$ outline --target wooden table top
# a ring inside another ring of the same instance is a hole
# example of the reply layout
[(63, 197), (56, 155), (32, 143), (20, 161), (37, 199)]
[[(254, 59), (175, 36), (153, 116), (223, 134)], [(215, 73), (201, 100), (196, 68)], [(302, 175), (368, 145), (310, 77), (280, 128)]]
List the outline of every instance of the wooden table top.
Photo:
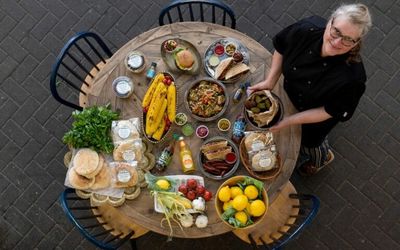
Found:
[[(117, 51), (95, 78), (87, 102), (88, 106), (111, 104), (112, 109), (121, 111), (121, 119), (136, 117), (142, 117), (141, 101), (148, 87), (148, 81), (144, 75), (152, 61), (157, 63), (157, 72), (171, 72), (175, 79), (178, 95), (177, 105), (179, 112), (190, 113), (186, 110), (183, 100), (187, 85), (196, 80), (208, 76), (204, 68), (204, 63), (198, 75), (183, 74), (182, 72), (171, 71), (162, 60), (160, 50), (162, 41), (172, 38), (179, 38), (190, 42), (196, 47), (203, 59), (205, 52), (210, 44), (219, 39), (229, 37), (237, 39), (248, 48), (250, 56), (250, 73), (247, 78), (235, 83), (225, 84), (228, 92), (231, 97), (239, 84), (248, 81), (254, 84), (264, 79), (270, 68), (272, 55), (261, 45), (256, 41), (244, 34), (226, 27), (210, 23), (188, 22), (182, 22), (158, 27), (137, 36)], [(280, 189), (289, 179), (294, 169), (300, 146), (301, 132), (300, 126), (291, 126), (273, 135), (281, 158), (282, 170), (275, 180), (264, 182), (271, 202), (277, 195)], [(160, 234), (169, 235), (169, 229), (167, 225), (159, 226), (163, 215), (155, 212), (153, 208), (153, 199), (147, 190), (143, 190), (140, 196), (132, 201), (128, 201), (118, 209), (133, 219), (136, 223)], [(200, 238), (225, 233), (231, 230), (219, 219), (214, 207), (214, 198), (207, 203), (207, 214), (209, 218), (209, 225), (204, 229), (198, 229), (194, 226), (182, 232), (177, 225), (174, 225), (174, 237)], [(112, 81), (119, 76), (128, 76), (134, 81), (134, 93), (129, 99), (121, 99), (116, 97), (112, 89)], [(127, 70), (124, 63), (125, 55), (134, 50), (142, 52), (146, 59), (146, 70), (138, 74), (133, 73)], [(279, 96), (284, 106), (284, 115), (288, 116), (296, 111), (282, 87), (282, 77), (273, 92)], [(217, 121), (209, 122), (199, 122), (193, 119), (188, 115), (189, 121), (195, 127), (200, 124), (205, 124), (211, 129), (208, 138), (218, 135), (230, 138), (232, 132), (224, 133), (217, 130)], [(243, 110), (243, 97), (240, 103), (234, 104), (231, 98), (226, 113), (222, 116), (227, 118), (233, 122), (238, 114)], [(179, 158), (179, 149), (177, 144), (172, 163), (163, 174), (168, 175), (182, 174)], [(198, 156), (198, 150), (203, 141), (194, 135), (184, 138), (192, 150), (194, 161)], [(206, 187), (215, 195), (216, 191), (223, 181), (217, 181), (204, 177)], [(169, 133), (168, 137), (161, 143), (155, 145), (153, 152), (157, 158), (161, 151), (172, 138), (173, 133)], [(248, 175), (244, 167), (240, 165), (235, 175)], [(173, 132), (181, 133), (181, 128), (173, 124)], [(193, 175), (201, 175), (201, 171), (197, 168)]]

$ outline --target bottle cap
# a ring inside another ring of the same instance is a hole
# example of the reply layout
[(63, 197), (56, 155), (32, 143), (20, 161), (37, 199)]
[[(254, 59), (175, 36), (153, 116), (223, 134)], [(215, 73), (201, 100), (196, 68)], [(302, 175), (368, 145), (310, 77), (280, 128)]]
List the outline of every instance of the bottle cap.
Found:
[(156, 67), (157, 65), (157, 63), (156, 62), (152, 62), (151, 65), (152, 66)]

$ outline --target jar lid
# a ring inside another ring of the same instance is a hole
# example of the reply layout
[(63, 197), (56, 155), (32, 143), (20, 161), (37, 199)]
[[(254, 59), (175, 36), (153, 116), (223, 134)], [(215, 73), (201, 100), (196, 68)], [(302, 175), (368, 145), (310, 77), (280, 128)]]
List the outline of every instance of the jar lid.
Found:
[(138, 54), (132, 54), (130, 55), (129, 55), (127, 63), (129, 67), (131, 67), (133, 69), (137, 69), (141, 67), (144, 63), (144, 57)]
[(120, 94), (124, 95), (129, 93), (131, 91), (131, 87), (129, 83), (130, 82), (124, 81), (119, 81), (116, 85), (116, 91)]

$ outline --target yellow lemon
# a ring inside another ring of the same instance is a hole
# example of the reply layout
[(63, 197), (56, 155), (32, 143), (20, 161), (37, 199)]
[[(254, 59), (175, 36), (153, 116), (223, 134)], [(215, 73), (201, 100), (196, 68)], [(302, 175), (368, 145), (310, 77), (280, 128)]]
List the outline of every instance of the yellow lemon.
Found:
[(228, 200), (230, 201), (224, 202), (223, 206), (223, 210), (225, 211), (230, 207), (232, 207), (232, 200)]
[(243, 192), (241, 188), (237, 186), (234, 186), (230, 188), (231, 193), (231, 197), (234, 198), (238, 195), (243, 194)]
[(250, 206), (250, 214), (255, 217), (258, 217), (263, 215), (266, 210), (266, 208), (265, 203), (261, 200), (256, 200), (252, 202)]
[(226, 187), (222, 187), (219, 192), (218, 195), (219, 200), (223, 202), (226, 202), (230, 200), (231, 196), (230, 190), (229, 186), (224, 186)]
[(168, 190), (170, 188), (170, 184), (169, 181), (168, 181), (164, 179), (161, 179), (157, 181), (156, 184), (160, 189), (164, 190)]
[(232, 204), (233, 208), (237, 210), (237, 211), (241, 211), (245, 209), (246, 208), (248, 203), (248, 199), (247, 196), (243, 195), (238, 195), (233, 199)]
[(252, 199), (256, 199), (258, 196), (258, 189), (253, 185), (249, 185), (245, 188), (244, 193), (248, 198), (252, 200)]
[(252, 214), (250, 213), (251, 209), (250, 211), (251, 202), (249, 201), (244, 211), (248, 213), (248, 214)]
[(247, 223), (248, 217), (246, 213), (242, 211), (235, 213), (235, 219), (242, 223), (242, 224), (246, 224)]

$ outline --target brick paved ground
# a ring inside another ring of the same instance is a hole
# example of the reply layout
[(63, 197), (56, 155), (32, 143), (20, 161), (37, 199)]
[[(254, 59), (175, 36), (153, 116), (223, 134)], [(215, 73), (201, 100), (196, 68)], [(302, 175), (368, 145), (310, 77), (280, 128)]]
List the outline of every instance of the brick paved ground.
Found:
[[(71, 109), (60, 106), (51, 96), (48, 89), (50, 67), (63, 45), (76, 31), (93, 30), (105, 38), (114, 51), (132, 38), (149, 28), (157, 26), (158, 13), (167, 0), (138, 1), (118, 0), (0, 0), (0, 188), (0, 249), (83, 249), (92, 248), (66, 220), (57, 201), (58, 196), (63, 189), (65, 170), (62, 162), (66, 149), (60, 139), (69, 126)], [(335, 129), (330, 138), (336, 154), (336, 160), (330, 167), (314, 177), (306, 179), (295, 175), (292, 179), (299, 190), (316, 194), (322, 199), (322, 209), (312, 226), (290, 245), (289, 249), (400, 249), (400, 145), (400, 66), (400, 1), (390, 0), (365, 0), (373, 15), (374, 27), (365, 42), (364, 58), (369, 78), (367, 90), (353, 119)], [(302, 17), (317, 14), (327, 17), (339, 1), (295, 0), (229, 0), (237, 15), (237, 29), (249, 35), (271, 50), (271, 38), (283, 27)], [(176, 240), (168, 244), (158, 234), (149, 234), (138, 240), (139, 249), (217, 249), (246, 249), (245, 245), (230, 234), (203, 240)]]

